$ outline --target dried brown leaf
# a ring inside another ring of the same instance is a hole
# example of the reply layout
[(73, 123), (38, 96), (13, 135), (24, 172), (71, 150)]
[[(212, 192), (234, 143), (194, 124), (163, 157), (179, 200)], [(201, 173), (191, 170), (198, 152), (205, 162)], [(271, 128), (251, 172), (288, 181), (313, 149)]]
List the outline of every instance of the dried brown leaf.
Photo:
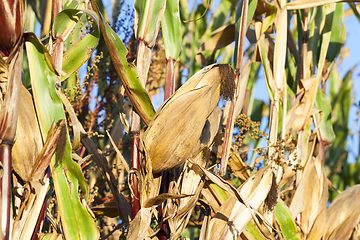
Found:
[[(257, 219), (251, 211), (255, 211), (260, 218), (269, 226), (271, 225), (256, 211), (265, 200), (269, 192), (272, 185), (273, 172), (270, 168), (266, 167), (263, 171), (260, 171), (246, 181), (240, 188), (240, 193), (248, 203), (244, 204), (238, 201), (233, 196), (226, 200), (215, 215), (211, 221), (207, 237), (214, 239), (229, 239), (235, 237), (235, 238), (239, 237), (241, 232), (251, 219), (254, 219), (258, 226), (260, 226)], [(258, 185), (253, 183), (258, 182)]]
[[(348, 236), (351, 227), (352, 226), (353, 230), (359, 221), (359, 217), (360, 201), (354, 200), (360, 198), (360, 184), (354, 186), (347, 189), (338, 195), (333, 201), (328, 208), (321, 212), (321, 213), (316, 220), (308, 236), (308, 239), (335, 239), (336, 236)], [(338, 238), (337, 239), (349, 239), (347, 238)]]
[(31, 175), (35, 161), (37, 156), (40, 152), (42, 148), (43, 144), (39, 126), (38, 123), (32, 98), (30, 93), (26, 89), (23, 85), (21, 85), (20, 92), (21, 97), (19, 100), (19, 112), (17, 129), (16, 136), (16, 140), (12, 149), (12, 167), (15, 172), (19, 175), (22, 180), (26, 181), (30, 181)]
[(91, 211), (98, 215), (104, 215), (109, 217), (114, 218), (118, 216), (119, 216), (118, 209), (116, 202), (112, 201), (113, 202), (109, 202), (92, 207), (91, 206)]
[[(32, 235), (39, 216), (44, 203), (44, 200), (48, 192), (50, 183), (49, 178), (45, 177), (42, 184), (38, 181), (34, 181), (28, 186), (31, 186), (35, 194), (29, 198), (29, 201), (22, 203), (26, 205), (22, 207), (24, 210), (20, 219), (14, 222), (12, 237), (12, 239), (26, 240)], [(17, 206), (20, 208), (22, 206)], [(32, 194), (34, 193), (29, 193)]]
[(221, 27), (210, 35), (214, 35), (203, 43), (202, 44), (195, 57), (197, 62), (203, 65), (207, 65), (207, 62), (201, 52), (204, 51), (209, 51), (213, 52), (217, 50), (225, 47), (235, 41), (235, 24), (229, 24)]
[(355, 231), (355, 227), (360, 223), (360, 208), (357, 209), (351, 213), (347, 219), (334, 229), (328, 239), (332, 240), (343, 239), (351, 239), (351, 237), (354, 231)]
[(241, 158), (239, 154), (238, 153), (236, 154), (232, 154), (229, 160), (229, 164), (228, 165), (230, 169), (232, 174), (243, 182), (245, 182), (250, 176), (249, 170), (250, 168)]
[(99, 153), (97, 148), (95, 144), (93, 142), (87, 135), (83, 135), (81, 139), (81, 141), (90, 154), (92, 154), (92, 159), (101, 170), (103, 175), (106, 179), (113, 194), (116, 203), (118, 208), (120, 218), (124, 221), (125, 225), (128, 225), (131, 214), (131, 208), (129, 203), (122, 194), (119, 193), (117, 188), (117, 184), (114, 176), (112, 172), (109, 167), (107, 162), (103, 155)]
[(286, 86), (286, 81), (284, 81), (285, 77), (284, 78), (285, 72), (285, 64), (287, 44), (287, 11), (283, 8), (278, 14), (276, 24), (277, 31), (276, 36), (275, 46), (274, 53), (274, 79), (277, 92), (278, 91), (283, 91)]
[(205, 184), (205, 185), (201, 192), (202, 194), (208, 202), (208, 203), (211, 207), (214, 212), (217, 212), (220, 207), (222, 203), (222, 202), (217, 196), (211, 188), (209, 184)]
[(150, 208), (150, 207), (159, 205), (165, 201), (169, 199), (177, 199), (189, 197), (193, 196), (194, 195), (182, 194), (177, 194), (167, 193), (163, 193), (153, 198), (148, 199), (144, 207), (146, 208)]
[(300, 80), (304, 88), (304, 92), (302, 97), (299, 103), (294, 109), (293, 114), (295, 114), (295, 117), (288, 118), (290, 119), (294, 119), (292, 123), (292, 130), (297, 131), (304, 128), (311, 110), (313, 102), (313, 100), (316, 96), (317, 92), (317, 82), (315, 78), (306, 78), (308, 79), (304, 79)]
[(55, 151), (58, 146), (59, 139), (63, 139), (66, 138), (66, 132), (65, 120), (63, 119), (59, 121), (55, 124), (53, 123), (50, 128), (49, 132), (48, 132), (46, 140), (43, 147), (41, 151), (37, 157), (31, 172), (31, 178), (33, 181), (42, 179), (45, 173), (45, 172), (49, 165), (52, 157)]
[[(179, 188), (181, 194), (185, 194), (192, 195), (191, 197), (179, 199), (179, 203), (171, 203), (176, 206), (174, 216), (168, 219), (170, 228), (174, 238), (177, 239), (181, 234), (187, 225), (189, 221), (191, 215), (202, 190), (204, 185), (204, 181), (202, 180), (203, 174), (199, 169), (190, 163), (187, 162), (185, 166), (181, 176), (180, 181), (181, 186), (174, 190), (178, 191)], [(202, 166), (205, 166), (207, 159), (208, 154), (207, 152), (208, 150), (206, 146), (201, 152), (196, 155), (196, 157), (190, 159), (196, 162)], [(204, 143), (204, 145), (212, 141), (210, 136), (207, 143)], [(217, 123), (219, 120), (220, 116), (217, 116)], [(172, 206), (168, 206), (171, 208)]]
[(140, 208), (139, 212), (137, 213), (135, 217), (130, 223), (128, 231), (127, 240), (132, 240), (145, 239), (147, 235), (151, 220), (151, 213), (150, 208)]
[(111, 136), (108, 131), (106, 131), (110, 141), (112, 145), (120, 159), (125, 168), (128, 173), (130, 172), (130, 169), (124, 157), (118, 149), (113, 140)]
[(289, 208), (291, 214), (294, 219), (301, 213), (301, 228), (305, 236), (309, 234), (310, 230), (313, 225), (315, 220), (320, 212), (322, 212), (326, 207), (328, 196), (327, 182), (325, 174), (324, 169), (319, 158), (312, 158), (306, 166), (303, 174), (299, 184), (294, 195), (293, 199)]
[[(296, 0), (298, 1), (293, 1), (285, 5), (284, 8), (288, 9), (289, 10), (302, 9), (315, 7), (329, 4), (334, 3), (343, 2), (343, 0), (319, 0), (315, 1), (311, 0)], [(346, 2), (358, 2), (355, 0), (349, 0)]]

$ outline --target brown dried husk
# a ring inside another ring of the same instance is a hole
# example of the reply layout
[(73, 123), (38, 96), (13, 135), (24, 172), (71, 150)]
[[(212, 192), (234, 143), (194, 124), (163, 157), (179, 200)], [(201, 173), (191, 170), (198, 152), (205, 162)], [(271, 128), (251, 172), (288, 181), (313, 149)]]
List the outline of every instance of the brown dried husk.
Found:
[(209, 116), (216, 107), (221, 94), (226, 98), (233, 95), (234, 83), (234, 73), (229, 64), (213, 64), (201, 70), (191, 78), (170, 98), (160, 107), (149, 127), (142, 135), (147, 154), (147, 159), (151, 159), (153, 172), (155, 173), (171, 169), (179, 166), (184, 163), (194, 150), (194, 147), (199, 139), (206, 121)]
[(14, 145), (12, 149), (12, 167), (15, 172), (19, 175), (22, 180), (26, 181), (30, 181), (31, 175), (32, 170), (37, 156), (40, 152), (42, 148), (43, 144), (41, 135), (31, 95), (22, 84), (20, 90), (18, 119), (17, 126), (15, 141)]
[(1, 24), (0, 25), (0, 55), (8, 56), (12, 53), (14, 49), (16, 44), (19, 43), (19, 39), (23, 33), (26, 19), (25, 9), (26, 4), (25, 0), (2, 0), (0, 6), (0, 20)]

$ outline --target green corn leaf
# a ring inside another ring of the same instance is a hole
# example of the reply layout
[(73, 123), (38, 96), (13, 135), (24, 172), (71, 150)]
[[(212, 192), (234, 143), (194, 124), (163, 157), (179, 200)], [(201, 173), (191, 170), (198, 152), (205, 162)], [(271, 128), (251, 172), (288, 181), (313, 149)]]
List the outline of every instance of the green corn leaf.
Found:
[(80, 9), (78, 8), (80, 4), (83, 5), (85, 4), (83, 3), (79, 3), (76, 1), (66, 0), (62, 3), (64, 4), (63, 7), (65, 9)]
[(71, 32), (78, 21), (79, 20), (82, 13), (81, 11), (74, 9), (66, 9), (58, 14), (55, 18), (53, 25), (53, 29), (52, 34), (53, 36), (56, 40), (65, 41), (65, 40)]
[(166, 0), (136, 0), (135, 3), (135, 34), (136, 38), (144, 41), (148, 47), (152, 48), (155, 44), (155, 42), (160, 26), (160, 22), (163, 16), (165, 10)]
[(315, 66), (317, 65), (319, 58), (319, 54), (320, 50), (319, 47), (320, 31), (321, 30), (319, 27), (323, 18), (325, 13), (323, 9), (323, 7), (317, 7), (313, 9), (312, 8), (313, 20), (314, 21), (310, 21), (309, 26), (309, 34), (308, 49), (311, 49), (313, 55), (312, 60), (312, 65)]
[[(50, 164), (52, 177), (57, 198), (59, 205), (59, 209), (66, 239), (98, 239), (98, 231), (94, 221), (87, 209), (80, 200), (78, 193), (79, 186), (88, 198), (88, 188), (79, 165), (72, 160), (71, 155), (72, 151), (68, 134), (66, 130), (60, 137), (56, 152), (52, 159)], [(46, 48), (41, 44), (33, 33), (26, 33), (26, 50), (28, 58), (32, 88), (38, 117), (43, 136), (46, 137), (52, 123), (66, 118), (64, 110), (56, 89), (58, 87), (56, 75), (49, 66), (45, 56), (47, 52)]]
[(95, 48), (94, 47), (98, 44), (99, 36), (99, 32), (100, 31), (96, 30), (95, 31), (88, 35), (84, 38), (76, 43), (68, 50), (64, 53), (63, 58), (63, 65), (62, 69), (65, 74), (66, 72), (66, 75), (62, 76), (61, 79), (62, 81), (69, 77), (85, 63), (87, 62)]
[(328, 62), (328, 66), (330, 66), (335, 60), (339, 54), (342, 46), (345, 42), (346, 35), (346, 31), (344, 21), (344, 3), (337, 3), (336, 6), (334, 13), (332, 26), (331, 29), (331, 36), (330, 41), (327, 58)]
[(140, 82), (136, 72), (135, 67), (127, 62), (126, 57), (128, 52), (126, 48), (121, 40), (111, 27), (103, 20), (93, 0), (92, 2), (93, 7), (99, 16), (100, 20), (100, 28), (110, 55), (112, 61), (114, 65), (116, 72), (120, 79), (136, 111), (147, 126), (154, 117), (155, 113), (153, 106), (149, 97), (146, 91), (142, 86)]
[(76, 24), (79, 21), (82, 14), (85, 13), (93, 19), (96, 25), (93, 31), (85, 37), (71, 46), (63, 55), (63, 65), (62, 69), (65, 74), (61, 78), (62, 81), (66, 79), (82, 66), (86, 62), (87, 62), (99, 41), (100, 34), (99, 33), (99, 20), (98, 16), (94, 11), (90, 10), (86, 10), (66, 9), (58, 14), (55, 19), (53, 26), (53, 37), (58, 41), (65, 41)]
[(163, 39), (164, 41), (166, 57), (168, 59), (172, 58), (176, 60), (180, 53), (181, 47), (181, 25), (179, 11), (179, 1), (177, 0), (175, 1), (167, 1), (164, 15), (161, 21)]
[(210, 33), (221, 27), (226, 24), (227, 16), (228, 18), (229, 11), (231, 8), (231, 1), (227, 0), (224, 0), (220, 2), (220, 3), (214, 14), (212, 24), (211, 24), (209, 33)]
[(251, 220), (247, 225), (245, 228), (246, 232), (245, 234), (248, 236), (250, 240), (259, 240), (266, 239), (258, 228), (253, 220)]
[(213, 183), (210, 184), (210, 185), (213, 189), (213, 190), (217, 196), (221, 201), (221, 202), (225, 202), (229, 197), (229, 194), (217, 185)]
[(316, 113), (316, 118), (318, 123), (319, 121), (319, 126), (322, 140), (329, 144), (330, 144), (334, 141), (336, 136), (335, 135), (332, 125), (331, 112), (332, 111), (329, 97), (324, 93), (322, 91), (318, 91), (317, 94), (315, 104), (314, 103), (315, 108), (320, 109), (322, 112), (321, 117), (319, 113)]
[(262, 34), (259, 39), (258, 43), (260, 56), (264, 70), (264, 72), (266, 83), (267, 88), (269, 93), (270, 99), (272, 101), (273, 101), (275, 88), (272, 69), (271, 67), (270, 60), (268, 57), (268, 53), (266, 49), (265, 36)]
[(299, 240), (299, 239), (296, 234), (297, 234), (297, 228), (295, 222), (293, 221), (291, 216), (289, 212), (282, 201), (278, 201), (276, 207), (275, 214), (276, 220), (280, 226), (281, 232), (285, 239), (292, 240)]

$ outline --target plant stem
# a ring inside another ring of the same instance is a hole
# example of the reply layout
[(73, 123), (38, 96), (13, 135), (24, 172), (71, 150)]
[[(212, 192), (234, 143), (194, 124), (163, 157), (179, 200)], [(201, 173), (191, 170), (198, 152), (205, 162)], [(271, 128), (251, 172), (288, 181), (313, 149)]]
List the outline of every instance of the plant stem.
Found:
[[(132, 114), (131, 125), (131, 133), (130, 131), (131, 139), (131, 161), (130, 168), (135, 169), (139, 169), (139, 161), (138, 148), (139, 144), (140, 118), (138, 114), (137, 114), (134, 110)], [(134, 219), (137, 213), (140, 209), (140, 196), (138, 188), (138, 180), (135, 174), (134, 173), (131, 177), (132, 184), (133, 188), (133, 192), (134, 196), (131, 199), (131, 207), (132, 205), (131, 211), (132, 219)]]
[[(176, 87), (175, 76), (174, 72), (175, 68), (175, 63), (176, 61), (174, 59), (170, 58), (171, 59), (167, 59), (166, 66), (166, 75), (165, 84), (164, 97), (164, 101), (165, 101), (174, 94)], [(169, 178), (169, 173), (168, 171), (164, 171), (163, 173), (162, 171), (162, 180), (161, 184), (160, 193), (167, 193), (168, 191), (170, 179)], [(162, 225), (158, 235), (159, 240), (165, 240), (170, 238), (170, 234), (169, 227), (166, 221)], [(161, 216), (164, 204), (162, 204), (158, 206), (159, 216), (159, 220)]]
[[(1, 202), (1, 235), (2, 233), (1, 239), (6, 240), (10, 238), (9, 234), (11, 225), (10, 220), (11, 198), (12, 185), (11, 182), (11, 151), (16, 132), (17, 124), (18, 110), (22, 69), (23, 52), (21, 48), (17, 49), (15, 54), (9, 65), (9, 76), (7, 90), (3, 107), (1, 108), (0, 115), (0, 137), (1, 141), (0, 150), (0, 160), (2, 164), (3, 172), (3, 176), (0, 180)], [(23, 43), (23, 39), (20, 39), (20, 47)]]
[[(145, 44), (144, 40), (139, 40), (138, 44), (137, 61), (136, 72), (137, 70), (140, 82), (144, 88), (146, 83), (150, 64), (151, 60), (151, 50)], [(132, 114), (130, 136), (131, 134), (131, 162), (130, 167), (135, 169), (139, 169), (139, 157), (138, 150), (139, 142), (140, 124), (141, 120), (139, 116), (134, 110)], [(132, 205), (132, 219), (134, 219), (137, 213), (140, 209), (140, 195), (138, 189), (138, 180), (136, 175), (132, 175), (133, 191), (134, 196), (131, 201)]]
[(235, 116), (234, 115), (234, 110), (235, 104), (238, 98), (239, 90), (240, 71), (244, 49), (245, 43), (245, 39), (247, 28), (247, 15), (249, 2), (248, 0), (244, 0), (242, 5), (241, 24), (239, 33), (238, 48), (236, 63), (235, 75), (235, 79), (234, 79), (236, 86), (234, 97), (230, 104), (230, 109), (225, 130), (224, 142), (223, 144), (221, 162), (220, 175), (223, 176), (225, 175), (231, 145), (233, 128)]
[(176, 88), (175, 75), (174, 71), (175, 69), (175, 62), (177, 62), (173, 59), (171, 58), (166, 60), (166, 73), (165, 84), (164, 97), (164, 101), (165, 101), (174, 94)]
[(301, 79), (304, 79), (308, 77), (307, 71), (308, 65), (308, 61), (307, 56), (308, 48), (307, 44), (308, 40), (308, 9), (304, 9), (304, 15), (303, 22), (304, 20), (303, 27), (303, 37), (302, 42), (301, 61)]
[(9, 234), (10, 226), (10, 212), (11, 206), (10, 208), (11, 198), (11, 151), (12, 145), (8, 144), (4, 144), (0, 145), (0, 157), (3, 169), (3, 175), (1, 179), (0, 177), (1, 197), (1, 231), (2, 235), (1, 237), (5, 240), (10, 238)]

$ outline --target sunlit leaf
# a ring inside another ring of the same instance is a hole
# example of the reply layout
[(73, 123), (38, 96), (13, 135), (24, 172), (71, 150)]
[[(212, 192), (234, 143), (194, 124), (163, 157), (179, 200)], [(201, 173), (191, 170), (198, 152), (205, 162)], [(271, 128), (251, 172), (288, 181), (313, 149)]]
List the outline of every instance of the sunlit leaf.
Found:
[(276, 220), (279, 224), (280, 226), (281, 232), (285, 239), (299, 240), (299, 239), (296, 234), (297, 234), (297, 229), (296, 225), (291, 216), (287, 208), (282, 201), (278, 201), (276, 206), (275, 217), (276, 215)]
[(316, 114), (317, 121), (319, 125), (322, 140), (326, 142), (324, 143), (330, 144), (334, 141), (336, 137), (333, 129), (332, 124), (331, 112), (332, 112), (330, 100), (327, 95), (320, 91), (318, 91), (315, 102), (314, 107), (321, 110), (322, 112), (321, 114), (317, 113)]
[[(342, 2), (342, 0), (319, 0), (315, 1), (309, 0), (296, 0), (298, 1), (293, 1), (283, 6), (289, 10), (299, 9), (303, 9), (308, 8), (315, 7), (323, 5), (335, 3)], [(350, 0), (347, 2), (357, 2), (354, 0)]]
[[(165, 10), (166, 0), (136, 0), (135, 3), (135, 30), (136, 38), (145, 41), (146, 45), (150, 48), (154, 46), (158, 31), (160, 27), (160, 22), (163, 16)], [(174, 3), (175, 8), (173, 8), (175, 11), (176, 5)]]
[(66, 74), (61, 77), (62, 81), (66, 79), (82, 66), (91, 56), (95, 48), (98, 43), (100, 35), (99, 30), (99, 21), (98, 17), (94, 11), (88, 10), (81, 10), (69, 9), (63, 11), (57, 15), (57, 18), (55, 19), (53, 28), (54, 30), (53, 35), (56, 40), (64, 41), (68, 36), (75, 25), (79, 19), (82, 13), (85, 13), (91, 17), (95, 22), (95, 26), (93, 31), (89, 34), (71, 46), (71, 48), (66, 51), (63, 56), (62, 70)]
[(181, 47), (181, 25), (179, 11), (179, 1), (178, 0), (174, 1), (167, 1), (164, 15), (161, 21), (162, 34), (164, 41), (166, 56), (167, 59), (177, 59), (180, 53)]
[[(64, 229), (65, 237), (72, 239), (98, 239), (98, 231), (94, 221), (87, 209), (83, 204), (80, 199), (78, 191), (78, 186), (87, 196), (88, 192), (87, 185), (83, 176), (79, 165), (72, 160), (70, 142), (67, 132), (59, 141), (56, 152), (51, 161), (50, 166), (55, 190), (59, 205), (60, 214)], [(52, 123), (66, 118), (61, 101), (56, 92), (57, 76), (49, 67), (45, 59), (46, 48), (38, 41), (34, 34), (26, 34), (26, 48), (29, 61), (30, 74), (32, 83), (35, 104), (43, 136), (46, 137)]]
[[(127, 50), (121, 40), (111, 27), (100, 18), (100, 28), (113, 63), (116, 71), (136, 111), (144, 122), (144, 123), (148, 125), (155, 115), (155, 111), (153, 107), (149, 97), (145, 90), (142, 86), (140, 82), (136, 72), (135, 67), (127, 63), (126, 57), (127, 53)], [(99, 14), (96, 5), (92, 0), (93, 9)]]

